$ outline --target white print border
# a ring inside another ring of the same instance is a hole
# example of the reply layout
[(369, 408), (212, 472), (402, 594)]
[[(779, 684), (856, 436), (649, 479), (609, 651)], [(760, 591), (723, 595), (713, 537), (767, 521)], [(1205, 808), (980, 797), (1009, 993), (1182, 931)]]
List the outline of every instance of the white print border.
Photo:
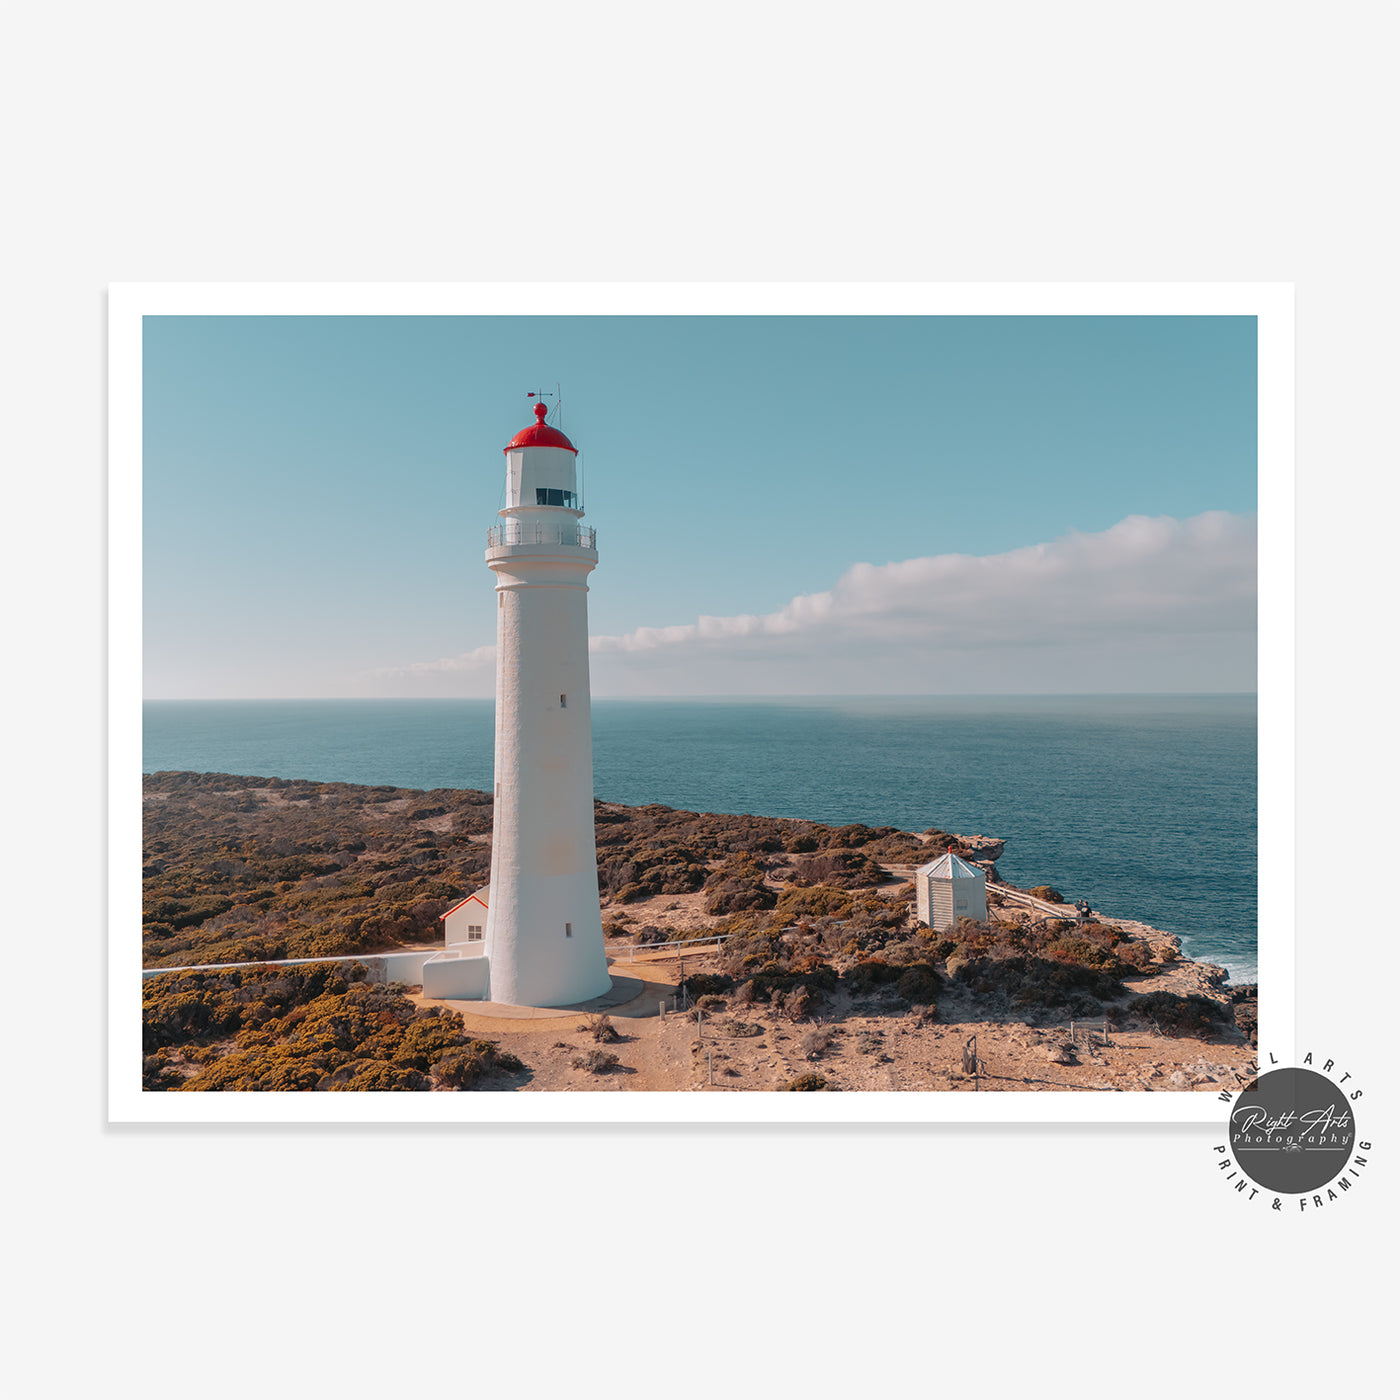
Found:
[(495, 1094), (144, 1093), (140, 1084), (141, 781), (142, 319), (144, 315), (425, 316), (521, 315), (1254, 316), (1258, 322), (1259, 562), (1259, 932), (1260, 1038), (1288, 1063), (1294, 1043), (1294, 288), (1288, 283), (260, 283), (129, 283), (112, 285), (108, 295), (109, 628), (108, 651), (108, 1115), (111, 1122), (461, 1123), (570, 1122), (920, 1123), (1089, 1122), (1218, 1123), (1217, 1096), (1208, 1093), (1018, 1092), (988, 1094), (906, 1091), (831, 1094), (606, 1092)]

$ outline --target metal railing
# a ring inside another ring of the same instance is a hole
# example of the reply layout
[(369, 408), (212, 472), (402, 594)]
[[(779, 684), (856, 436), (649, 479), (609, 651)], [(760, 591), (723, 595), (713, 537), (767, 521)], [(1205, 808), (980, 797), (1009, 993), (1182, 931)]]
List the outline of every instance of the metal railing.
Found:
[(720, 945), (732, 935), (721, 934), (708, 937), (674, 941), (664, 941), (653, 943), (633, 943), (628, 950), (628, 961), (634, 961), (638, 952), (663, 954), (675, 949), (698, 945)]
[(488, 548), (519, 545), (539, 544), (592, 549), (596, 548), (596, 532), (594, 528), (571, 523), (552, 526), (514, 522), (493, 526), (488, 531)]
[(1057, 917), (1064, 918), (1064, 906), (1053, 904), (1017, 890), (988, 881), (985, 889), (990, 893), (997, 893), (1007, 900), (1022, 904)]

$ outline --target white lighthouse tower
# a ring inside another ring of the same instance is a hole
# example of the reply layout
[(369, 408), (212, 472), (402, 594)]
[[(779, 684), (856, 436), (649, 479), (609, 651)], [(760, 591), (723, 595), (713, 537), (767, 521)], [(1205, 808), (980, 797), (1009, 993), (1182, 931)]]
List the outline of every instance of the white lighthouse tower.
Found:
[(594, 530), (579, 523), (583, 514), (576, 476), (577, 450), (562, 432), (544, 422), (548, 411), (542, 402), (535, 407), (536, 422), (515, 435), (506, 448), (506, 491), (501, 523), (490, 530), (485, 560), (496, 577), (497, 643), (494, 823), (490, 892), (484, 946), (490, 1001), (528, 1006), (562, 1006), (595, 998), (611, 990), (601, 925), (594, 824), (586, 578), (597, 564)]

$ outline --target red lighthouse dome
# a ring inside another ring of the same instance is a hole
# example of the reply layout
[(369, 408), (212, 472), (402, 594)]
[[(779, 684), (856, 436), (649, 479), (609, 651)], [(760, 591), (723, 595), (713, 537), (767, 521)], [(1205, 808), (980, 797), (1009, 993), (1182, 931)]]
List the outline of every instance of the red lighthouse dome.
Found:
[(510, 441), (504, 451), (508, 453), (513, 450), (531, 447), (561, 448), (577, 454), (577, 450), (566, 436), (560, 431), (547, 425), (544, 420), (548, 412), (547, 405), (538, 402), (534, 408), (536, 423), (519, 431)]

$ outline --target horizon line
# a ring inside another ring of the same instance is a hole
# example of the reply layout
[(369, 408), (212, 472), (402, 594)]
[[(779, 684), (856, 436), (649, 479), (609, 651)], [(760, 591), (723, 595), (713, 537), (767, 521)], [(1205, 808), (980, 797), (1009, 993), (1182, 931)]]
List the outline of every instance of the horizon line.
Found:
[[(737, 693), (684, 693), (657, 695), (592, 695), (591, 700), (661, 701), (760, 700), (933, 699), (1101, 698), (1148, 697), (1258, 697), (1257, 690), (1193, 690), (1173, 691), (1151, 690), (1116, 691), (916, 692), (767, 692), (759, 694)], [(465, 702), (496, 703), (492, 696), (386, 696), (141, 697), (141, 703), (178, 703), (182, 704), (219, 703), (452, 703)]]

